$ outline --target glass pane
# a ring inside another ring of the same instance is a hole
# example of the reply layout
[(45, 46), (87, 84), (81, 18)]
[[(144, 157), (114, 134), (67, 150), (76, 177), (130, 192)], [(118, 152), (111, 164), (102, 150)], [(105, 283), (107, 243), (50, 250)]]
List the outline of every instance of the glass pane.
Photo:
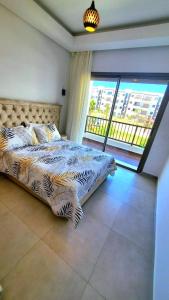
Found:
[(110, 116), (111, 109), (114, 97), (117, 81), (116, 79), (107, 80), (103, 79), (104, 80), (92, 80), (90, 86), (89, 105), (84, 135), (83, 140), (83, 144), (88, 145), (98, 149), (103, 150), (103, 146), (106, 134)]
[(114, 153), (115, 159), (119, 162), (125, 165), (131, 166), (136, 169), (140, 161), (142, 154), (147, 143), (154, 123), (157, 115), (165, 92), (167, 87), (168, 82), (164, 81), (150, 80), (131, 79), (121, 80), (121, 81), (116, 101), (106, 147), (105, 151), (107, 152)]

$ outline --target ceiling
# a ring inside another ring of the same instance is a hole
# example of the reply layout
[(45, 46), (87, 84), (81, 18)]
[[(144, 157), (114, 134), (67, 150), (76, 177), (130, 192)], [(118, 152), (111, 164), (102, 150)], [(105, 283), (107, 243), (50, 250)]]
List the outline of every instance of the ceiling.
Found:
[(85, 31), (82, 24), (82, 18), (84, 10), (91, 5), (91, 0), (5, 0), (0, 0), (0, 5), (6, 8), (18, 17), (26, 22), (59, 45), (69, 51), (91, 51), (133, 48), (146, 47), (169, 46), (169, 17), (169, 0), (95, 0), (96, 6), (100, 12), (101, 22), (98, 30), (94, 34), (88, 33), (84, 34)]
[[(100, 15), (100, 19), (99, 30), (110, 30), (119, 28), (125, 28), (130, 26), (143, 25), (158, 23), (169, 21), (169, 0), (105, 0), (95, 0), (96, 9), (98, 10)], [(44, 9), (63, 26), (71, 33), (75, 35), (84, 32), (82, 21), (84, 11), (91, 5), (91, 0), (33, 0), (37, 3)]]

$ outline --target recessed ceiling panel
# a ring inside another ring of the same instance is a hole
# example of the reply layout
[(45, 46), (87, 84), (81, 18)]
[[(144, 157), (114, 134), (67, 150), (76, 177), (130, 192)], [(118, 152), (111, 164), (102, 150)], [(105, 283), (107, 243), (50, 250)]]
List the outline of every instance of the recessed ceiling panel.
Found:
[[(100, 14), (100, 22), (99, 29), (108, 30), (106, 29), (121, 27), (133, 26), (137, 24), (143, 25), (147, 23), (162, 22), (169, 20), (169, 0), (104, 0), (95, 0), (95, 5)], [(79, 33), (84, 31), (82, 20), (84, 11), (91, 5), (91, 0), (50, 0), (33, 0), (36, 2), (55, 18), (58, 21), (73, 34)]]

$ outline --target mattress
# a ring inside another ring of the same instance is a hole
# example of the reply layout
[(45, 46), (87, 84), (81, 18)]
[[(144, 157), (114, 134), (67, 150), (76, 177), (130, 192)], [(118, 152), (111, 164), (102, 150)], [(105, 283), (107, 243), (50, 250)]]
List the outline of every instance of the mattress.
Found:
[(0, 165), (0, 171), (17, 179), (21, 183), (48, 203), (55, 215), (70, 218), (76, 227), (83, 214), (83, 213), (80, 201), (94, 186), (98, 180), (108, 174), (113, 174), (116, 168), (114, 158), (110, 155), (86, 146), (76, 144), (70, 141), (64, 141), (59, 141), (32, 146), (28, 146), (9, 151), (4, 152), (1, 154)]

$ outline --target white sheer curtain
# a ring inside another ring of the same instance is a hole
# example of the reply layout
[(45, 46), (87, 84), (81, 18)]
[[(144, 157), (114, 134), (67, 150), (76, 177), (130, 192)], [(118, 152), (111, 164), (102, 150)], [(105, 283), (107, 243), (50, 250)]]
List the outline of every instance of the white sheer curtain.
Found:
[(76, 52), (72, 54), (71, 62), (70, 77), (70, 87), (68, 107), (67, 136), (72, 140), (78, 143), (81, 143), (85, 127), (86, 117), (88, 110), (88, 101), (90, 82), (91, 71), (92, 61), (92, 52)]

